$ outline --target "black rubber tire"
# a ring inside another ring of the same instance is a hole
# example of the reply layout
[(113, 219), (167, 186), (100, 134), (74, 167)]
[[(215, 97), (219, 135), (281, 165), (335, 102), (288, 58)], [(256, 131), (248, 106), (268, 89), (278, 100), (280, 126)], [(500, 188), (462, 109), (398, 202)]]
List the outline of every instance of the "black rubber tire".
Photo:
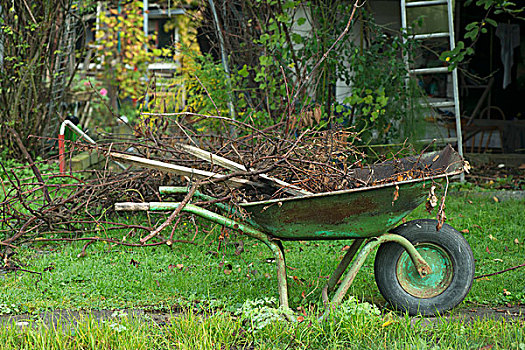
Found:
[[(406, 312), (410, 315), (417, 315), (432, 316), (440, 314), (453, 308), (463, 301), (472, 286), (475, 270), (475, 265), (472, 250), (462, 234), (446, 223), (438, 232), (436, 228), (437, 220), (423, 219), (408, 222), (393, 229), (391, 233), (398, 234), (408, 239), (418, 249), (433, 249), (446, 257), (450, 265), (447, 270), (449, 274), (439, 294), (428, 297), (419, 297), (408, 292), (400, 283), (398, 278), (399, 272), (404, 273), (403, 261), (407, 261), (407, 254), (402, 246), (393, 242), (384, 243), (378, 249), (375, 261), (374, 268), (376, 282), (381, 293), (384, 297), (396, 310)], [(405, 277), (403, 281), (405, 287), (409, 283)], [(399, 260), (404, 252), (403, 260)], [(430, 292), (438, 293), (433, 290), (429, 289)], [(398, 271), (398, 262), (400, 266)]]

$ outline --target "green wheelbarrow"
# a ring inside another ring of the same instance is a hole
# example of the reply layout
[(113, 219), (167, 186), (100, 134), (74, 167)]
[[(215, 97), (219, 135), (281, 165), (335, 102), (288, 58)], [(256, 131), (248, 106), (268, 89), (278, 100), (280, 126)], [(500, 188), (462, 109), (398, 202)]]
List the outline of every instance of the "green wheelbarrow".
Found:
[[(355, 176), (369, 183), (374, 183), (412, 167), (417, 163), (424, 166), (430, 176), (346, 190), (264, 201), (237, 204), (242, 208), (242, 219), (237, 220), (192, 204), (186, 204), (182, 210), (237, 231), (264, 242), (275, 255), (280, 306), (288, 309), (288, 293), (285, 257), (282, 241), (291, 240), (353, 240), (352, 244), (322, 290), (322, 297), (327, 310), (341, 303), (353, 280), (369, 254), (378, 246), (374, 267), (376, 283), (385, 299), (397, 310), (407, 312), (411, 315), (421, 314), (427, 316), (439, 314), (456, 307), (466, 296), (474, 279), (474, 260), (471, 248), (460, 232), (446, 223), (437, 231), (437, 221), (427, 219), (410, 221), (397, 226), (407, 215), (426, 200), (432, 183), (444, 178), (460, 174), (463, 170), (463, 161), (450, 146), (441, 151), (404, 159), (394, 163), (384, 163), (357, 170)], [(169, 202), (150, 202), (146, 203), (116, 203), (116, 211), (142, 210), (156, 211), (175, 210), (181, 203)], [(161, 194), (183, 194), (189, 190), (185, 187), (160, 187)], [(231, 213), (236, 209), (224, 203), (215, 203), (217, 207), (225, 213)], [(197, 191), (194, 195), (206, 201), (214, 199)], [(346, 273), (337, 289), (337, 285), (346, 270)]]

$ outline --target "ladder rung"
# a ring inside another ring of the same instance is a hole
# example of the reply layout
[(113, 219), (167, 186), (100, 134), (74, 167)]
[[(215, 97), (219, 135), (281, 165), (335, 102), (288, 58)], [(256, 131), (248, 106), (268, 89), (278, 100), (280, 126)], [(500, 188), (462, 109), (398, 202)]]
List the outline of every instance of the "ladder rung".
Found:
[(449, 37), (450, 33), (448, 32), (440, 32), (438, 33), (420, 34), (413, 35), (412, 38), (416, 40), (427, 39), (434, 38), (438, 38)]
[(418, 143), (428, 143), (445, 144), (453, 142), (457, 142), (457, 137), (450, 137), (446, 138), (430, 139), (422, 139), (415, 141)]
[(449, 73), (448, 67), (437, 67), (433, 68), (424, 68), (414, 69), (410, 69), (409, 72), (415, 74), (425, 74), (444, 73)]
[(424, 1), (408, 2), (404, 5), (407, 7), (427, 6), (431, 6), (438, 5), (447, 4), (447, 0), (433, 0), (429, 1)]
[(455, 106), (455, 102), (453, 101), (438, 101), (434, 102), (428, 102), (428, 105), (432, 107), (440, 108), (447, 107), (451, 107)]

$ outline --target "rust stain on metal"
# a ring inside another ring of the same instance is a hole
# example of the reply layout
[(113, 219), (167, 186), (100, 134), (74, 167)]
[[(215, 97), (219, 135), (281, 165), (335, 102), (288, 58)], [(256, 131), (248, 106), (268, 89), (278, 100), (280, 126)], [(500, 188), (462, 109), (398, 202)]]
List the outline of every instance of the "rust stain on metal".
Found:
[(420, 276), (423, 278), (428, 275), (432, 273), (432, 269), (424, 259), (419, 259), (418, 257), (417, 262), (417, 266), (418, 266), (417, 270)]
[(341, 205), (335, 206), (320, 205), (314, 202), (311, 202), (304, 206), (282, 209), (282, 215), (283, 223), (310, 223), (333, 224), (338, 224), (344, 222), (344, 220), (350, 217), (373, 212), (377, 209), (377, 204), (369, 198), (365, 197), (350, 201)]

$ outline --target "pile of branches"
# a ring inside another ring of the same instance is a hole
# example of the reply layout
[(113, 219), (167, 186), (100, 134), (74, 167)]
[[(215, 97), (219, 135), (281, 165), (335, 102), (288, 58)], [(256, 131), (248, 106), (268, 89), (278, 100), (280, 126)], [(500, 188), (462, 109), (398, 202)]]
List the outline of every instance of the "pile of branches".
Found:
[[(64, 174), (51, 171), (41, 173), (38, 166), (28, 165), (34, 175), (22, 179), (18, 174), (20, 169), (10, 169), (2, 164), (3, 177), (0, 228), (0, 249), (5, 260), (8, 252), (24, 242), (65, 241), (86, 240), (82, 255), (91, 243), (98, 241), (135, 246), (173, 244), (176, 223), (170, 232), (163, 230), (176, 219), (180, 220), (182, 206), (194, 200), (192, 196), (197, 189), (217, 200), (195, 203), (204, 206), (223, 201), (232, 204), (350, 189), (437, 175), (436, 170), (418, 161), (419, 157), (410, 147), (404, 147), (390, 158), (389, 173), (375, 174), (366, 166), (367, 160), (361, 149), (355, 146), (358, 135), (350, 129), (313, 130), (297, 128), (292, 121), (284, 121), (263, 129), (255, 128), (253, 124), (218, 116), (206, 116), (187, 113), (177, 114), (144, 114), (141, 122), (127, 135), (100, 134), (96, 145), (89, 145), (80, 141), (68, 143), (69, 152), (88, 151), (103, 154), (106, 160), (101, 169), (87, 172), (74, 172), (70, 169)], [(123, 224), (113, 212), (115, 203), (162, 201), (158, 189), (161, 185), (184, 186), (190, 188), (181, 205), (164, 222), (149, 221), (149, 225)], [(395, 167), (406, 154), (413, 154), (409, 166)], [(216, 130), (206, 134), (201, 130)], [(188, 243), (194, 240), (177, 240)]]
[[(185, 115), (175, 117), (154, 115), (170, 125), (169, 132), (152, 137), (153, 133), (145, 132), (149, 137), (147, 142), (141, 141), (140, 145), (133, 146), (135, 154), (145, 158), (190, 168), (186, 174), (182, 169), (180, 173), (189, 182), (202, 181), (201, 185), (210, 196), (222, 197), (226, 191), (235, 190), (241, 201), (250, 201), (284, 197), (290, 195), (327, 192), (361, 186), (353, 178), (349, 170), (363, 163), (365, 155), (353, 145), (357, 137), (356, 133), (347, 129), (328, 130), (322, 131), (290, 129), (289, 125), (280, 123), (262, 130), (257, 129), (248, 124), (227, 118), (208, 116), (200, 116), (200, 118), (219, 120), (223, 125), (217, 133), (205, 134), (199, 132), (202, 120), (193, 121)], [(119, 160), (127, 160), (113, 153), (113, 157)], [(212, 176), (201, 175), (199, 171), (209, 172)]]
[[(396, 152), (381, 156), (374, 161), (385, 163), (383, 170), (374, 174), (370, 167), (371, 160), (366, 157), (361, 148), (357, 147), (359, 135), (350, 128), (338, 128), (323, 130), (298, 129), (294, 121), (284, 121), (263, 129), (254, 128), (252, 123), (247, 123), (223, 117), (196, 115), (189, 113), (162, 114), (144, 113), (145, 125), (154, 124), (156, 130), (135, 128), (135, 133), (141, 136), (141, 141), (132, 146), (133, 153), (111, 152), (106, 153), (112, 159), (180, 175), (183, 183), (199, 183), (200, 191), (216, 198), (228, 197), (237, 202), (249, 202), (351, 189), (439, 175), (446, 171), (445, 167), (435, 167), (421, 160), (421, 155), (426, 149), (418, 153), (410, 145), (405, 145)], [(203, 123), (209, 127), (210, 123), (218, 124), (217, 131), (209, 134), (202, 133)]]

